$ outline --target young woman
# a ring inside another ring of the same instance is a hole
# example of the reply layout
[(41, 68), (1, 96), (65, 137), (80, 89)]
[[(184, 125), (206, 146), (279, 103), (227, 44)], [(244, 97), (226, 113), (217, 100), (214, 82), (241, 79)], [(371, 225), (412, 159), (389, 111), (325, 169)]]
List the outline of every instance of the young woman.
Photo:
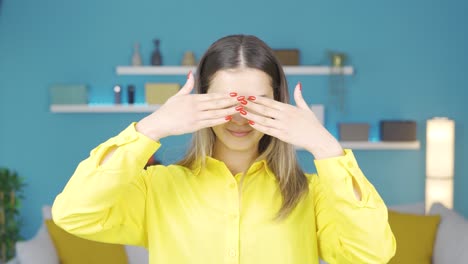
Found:
[[(302, 97), (300, 82), (294, 89), (295, 106), (290, 105), (286, 78), (281, 66), (270, 48), (255, 36), (233, 35), (220, 39), (211, 45), (200, 61), (195, 76), (190, 72), (187, 81), (181, 90), (156, 111), (95, 148), (87, 159), (81, 162), (61, 194), (57, 196), (53, 206), (53, 219), (60, 227), (80, 237), (103, 242), (145, 246), (149, 251), (150, 263), (206, 263), (275, 264), (318, 263), (319, 256), (329, 263), (386, 263), (394, 255), (396, 247), (395, 240), (387, 220), (387, 208), (379, 195), (360, 170), (351, 150), (343, 150), (338, 142), (318, 121)], [(177, 164), (168, 166), (158, 165), (144, 168), (146, 162), (160, 146), (160, 138), (194, 132), (192, 143), (186, 156)], [(318, 174), (304, 174), (297, 161), (294, 145), (305, 149), (313, 155)]]

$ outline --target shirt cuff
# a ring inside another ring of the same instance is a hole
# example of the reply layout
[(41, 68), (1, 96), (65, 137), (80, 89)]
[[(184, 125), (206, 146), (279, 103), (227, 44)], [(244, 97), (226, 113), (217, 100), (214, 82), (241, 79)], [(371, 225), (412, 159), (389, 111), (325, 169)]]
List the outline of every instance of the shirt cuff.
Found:
[(111, 139), (110, 143), (117, 146), (122, 149), (126, 151), (131, 152), (136, 159), (143, 160), (147, 161), (151, 155), (152, 155), (160, 148), (161, 144), (160, 142), (157, 142), (141, 133), (137, 132), (135, 126), (137, 122), (132, 122), (127, 128)]
[[(320, 183), (324, 184), (326, 189), (334, 194), (338, 198), (346, 199), (348, 201), (359, 207), (376, 207), (375, 198), (372, 194), (373, 186), (369, 183), (359, 167), (357, 162), (351, 149), (344, 149), (344, 155), (336, 157), (319, 160), (314, 160)], [(361, 200), (358, 200), (354, 192), (353, 179), (354, 179), (361, 194)]]

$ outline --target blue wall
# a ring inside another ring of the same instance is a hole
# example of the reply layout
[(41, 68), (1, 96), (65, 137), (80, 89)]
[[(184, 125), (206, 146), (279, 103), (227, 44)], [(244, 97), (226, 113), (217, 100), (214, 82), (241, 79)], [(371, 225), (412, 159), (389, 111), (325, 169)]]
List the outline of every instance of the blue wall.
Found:
[[(468, 5), (462, 1), (403, 1), (307, 1), (303, 0), (287, 1), (154, 1), (146, 0), (132, 1), (116, 0), (112, 1), (4, 0), (0, 20), (0, 166), (7, 166), (18, 171), (27, 180), (26, 197), (22, 210), (25, 224), (22, 234), (27, 238), (32, 236), (40, 224), (40, 206), (50, 204), (69, 178), (80, 160), (86, 158), (92, 148), (126, 127), (130, 122), (139, 120), (144, 114), (54, 114), (49, 112), (48, 86), (55, 83), (82, 83), (90, 85), (93, 102), (108, 102), (112, 100), (111, 87), (117, 83), (124, 84), (135, 83), (141, 88), (144, 81), (184, 81), (184, 77), (124, 77), (115, 75), (115, 66), (129, 64), (134, 41), (141, 42), (144, 60), (147, 65), (152, 49), (152, 39), (159, 36), (165, 64), (179, 64), (184, 50), (193, 50), (198, 58), (213, 41), (227, 34), (239, 33), (256, 34), (274, 48), (300, 48), (303, 64), (313, 64), (326, 62), (325, 52), (329, 49), (345, 51), (350, 55), (350, 64), (356, 67), (356, 75), (347, 79), (346, 112), (342, 113), (330, 102), (327, 90), (327, 77), (290, 77), (290, 85), (302, 80), (306, 98), (309, 103), (322, 103), (326, 105), (327, 128), (336, 133), (336, 122), (369, 122), (373, 125), (372, 134), (377, 135), (377, 124), (380, 119), (411, 119), (417, 121), (422, 150), (390, 151), (355, 151), (363, 171), (374, 184), (388, 204), (416, 202), (424, 200), (424, 178), (425, 120), (434, 116), (447, 116), (455, 120), (457, 140), (456, 155), (455, 208), (468, 217), (468, 200), (464, 193), (468, 185), (468, 164), (464, 162), (468, 149), (467, 128), (468, 120), (465, 102), (468, 97), (467, 86), (468, 34), (466, 30)], [(189, 136), (163, 139), (163, 149), (156, 155), (166, 163), (174, 162), (182, 154)], [(314, 170), (311, 155), (303, 152), (300, 156), (301, 162), (308, 171)]]

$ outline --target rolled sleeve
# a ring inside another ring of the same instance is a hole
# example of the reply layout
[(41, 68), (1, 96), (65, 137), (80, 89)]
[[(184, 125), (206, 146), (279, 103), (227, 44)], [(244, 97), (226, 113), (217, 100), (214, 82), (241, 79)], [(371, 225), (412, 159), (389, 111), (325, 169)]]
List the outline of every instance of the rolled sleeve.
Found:
[[(111, 138), (97, 147), (91, 151), (91, 157), (95, 157), (100, 161), (107, 152), (110, 147), (115, 146), (119, 147), (120, 150), (128, 152), (132, 154), (132, 156), (135, 160), (139, 160), (145, 164), (151, 155), (152, 155), (160, 148), (161, 144), (146, 136), (138, 132), (135, 127), (136, 123), (135, 121), (122, 131), (116, 136)], [(112, 164), (112, 158), (109, 162)], [(142, 167), (141, 164), (137, 167)]]
[[(362, 172), (351, 150), (345, 148), (343, 156), (314, 161), (318, 175), (311, 176), (314, 195), (319, 251), (322, 258), (329, 263), (386, 263), (394, 255), (396, 248), (395, 239), (388, 223), (386, 206), (378, 193)], [(353, 181), (361, 194), (361, 201), (355, 196)]]
[[(55, 223), (68, 232), (88, 239), (105, 242), (147, 246), (147, 240), (145, 226), (145, 208), (147, 192), (147, 181), (148, 173), (144, 168), (150, 156), (155, 153), (161, 144), (136, 131), (134, 122), (133, 123), (116, 136), (109, 139), (92, 150), (89, 157), (81, 162), (78, 166), (61, 193), (56, 197), (52, 208), (52, 213)], [(106, 163), (100, 165), (102, 159), (107, 155), (108, 151), (117, 146), (116, 150)]]

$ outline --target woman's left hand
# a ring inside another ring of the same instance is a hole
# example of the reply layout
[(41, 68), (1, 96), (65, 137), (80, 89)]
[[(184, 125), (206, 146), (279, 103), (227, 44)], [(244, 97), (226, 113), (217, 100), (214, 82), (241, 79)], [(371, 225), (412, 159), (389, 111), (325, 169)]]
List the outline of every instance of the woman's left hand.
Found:
[(250, 96), (247, 103), (244, 107), (246, 111), (242, 113), (243, 117), (249, 120), (249, 124), (255, 129), (263, 133), (277, 138), (283, 141), (303, 148), (312, 153), (316, 159), (320, 159), (343, 155), (343, 150), (338, 142), (320, 122), (302, 97), (301, 87), (301, 83), (298, 83), (295, 88), (294, 93), (295, 106), (264, 97), (258, 97)]

